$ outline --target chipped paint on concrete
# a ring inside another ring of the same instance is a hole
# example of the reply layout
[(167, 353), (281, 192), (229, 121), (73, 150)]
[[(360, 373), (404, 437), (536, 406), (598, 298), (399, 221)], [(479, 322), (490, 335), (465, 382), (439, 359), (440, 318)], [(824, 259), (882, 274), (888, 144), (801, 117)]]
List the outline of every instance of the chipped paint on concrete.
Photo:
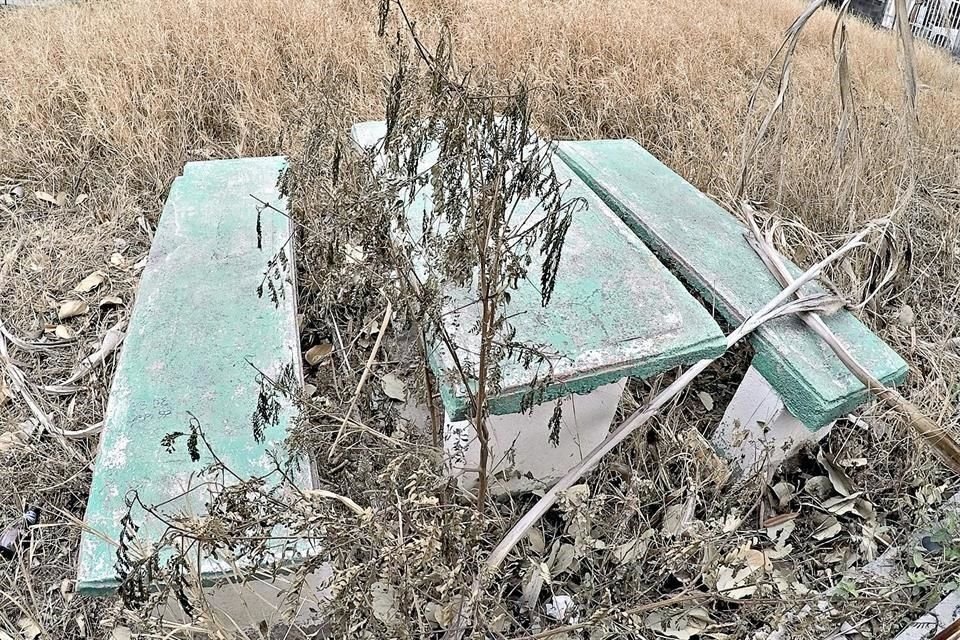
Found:
[[(256, 367), (274, 374), (290, 363), (300, 377), (299, 335), (296, 325), (296, 298), (288, 217), (271, 210), (262, 211), (262, 249), (257, 248), (257, 197), (284, 211), (286, 204), (277, 190), (277, 179), (286, 162), (281, 158), (254, 158), (190, 163), (174, 183), (160, 219), (119, 361), (108, 405), (85, 520), (93, 531), (82, 534), (78, 567), (77, 591), (89, 595), (107, 594), (116, 589), (116, 545), (127, 498), (134, 490), (146, 505), (162, 504), (189, 488), (191, 493), (163, 506), (163, 511), (202, 514), (209, 490), (199, 473), (212, 460), (201, 445), (201, 461), (192, 463), (183, 438), (169, 454), (160, 443), (168, 433), (189, 431), (190, 414), (195, 415), (217, 455), (240, 477), (260, 476), (270, 467), (268, 452), (279, 450), (296, 411), (291, 402), (282, 402), (279, 424), (266, 430), (264, 444), (254, 442), (251, 423), (259, 392)], [(256, 294), (269, 261), (279, 250), (287, 251), (291, 272), (281, 279), (284, 295), (278, 306)], [(160, 538), (166, 526), (137, 506), (132, 512), (144, 545)], [(230, 567), (206, 559), (201, 565), (207, 579)], [(303, 487), (310, 486), (309, 469), (305, 463), (296, 481)]]
[[(738, 324), (774, 297), (782, 289), (744, 238), (745, 226), (631, 140), (601, 140), (558, 143), (558, 154), (652, 249), (687, 279), (733, 323)], [(751, 338), (758, 351), (752, 365), (778, 390), (790, 411), (810, 428), (817, 428), (865, 403), (868, 393), (863, 385), (849, 372), (830, 349), (797, 318), (785, 317), (764, 324)], [(842, 311), (824, 319), (843, 344), (879, 379), (887, 384), (901, 383), (909, 370), (904, 360), (849, 312)], [(809, 285), (804, 291), (818, 291), (817, 285)]]
[[(602, 200), (559, 159), (554, 158), (554, 168), (561, 183), (568, 183), (565, 198), (582, 198), (588, 206), (575, 214), (563, 248), (556, 284), (550, 304), (543, 308), (538, 286), (524, 284), (512, 293), (508, 309), (518, 342), (541, 346), (552, 356), (552, 380), (541, 400), (546, 401), (574, 393), (583, 394), (628, 376), (648, 377), (676, 366), (721, 354), (725, 348), (724, 336), (714, 320)], [(472, 288), (445, 288), (445, 325), (462, 361), (476, 369), (480, 337), (472, 330), (481, 314)], [(445, 408), (453, 421), (464, 419), (468, 408), (466, 393), (449, 353), (441, 344), (436, 344), (430, 360), (439, 377)], [(501, 362), (501, 393), (489, 402), (493, 414), (516, 413), (537, 372), (515, 361)], [(356, 124), (351, 132), (356, 143), (363, 148), (375, 148), (386, 133), (383, 121)], [(432, 207), (432, 189), (429, 184), (418, 191), (407, 211), (410, 229), (422, 228), (423, 211)], [(536, 254), (527, 279), (533, 283), (540, 282), (540, 254)], [(520, 203), (516, 215), (522, 220), (536, 204), (533, 200)], [(428, 151), (420, 167), (427, 170), (436, 160), (436, 150)], [(543, 216), (542, 207), (531, 214), (530, 225)], [(426, 256), (416, 256), (423, 264)]]

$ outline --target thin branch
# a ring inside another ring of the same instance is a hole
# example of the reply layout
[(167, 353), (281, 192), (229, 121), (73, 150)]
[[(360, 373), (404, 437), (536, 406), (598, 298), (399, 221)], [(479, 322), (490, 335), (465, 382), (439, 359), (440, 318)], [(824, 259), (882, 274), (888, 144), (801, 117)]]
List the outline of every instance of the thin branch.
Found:
[(355, 408), (373, 368), (385, 334), (391, 320), (393, 311), (392, 304), (388, 298), (387, 305), (377, 338), (357, 386), (350, 404), (344, 416), (337, 434), (330, 448), (328, 455), (328, 460), (332, 460), (337, 447), (345, 432), (346, 427)]

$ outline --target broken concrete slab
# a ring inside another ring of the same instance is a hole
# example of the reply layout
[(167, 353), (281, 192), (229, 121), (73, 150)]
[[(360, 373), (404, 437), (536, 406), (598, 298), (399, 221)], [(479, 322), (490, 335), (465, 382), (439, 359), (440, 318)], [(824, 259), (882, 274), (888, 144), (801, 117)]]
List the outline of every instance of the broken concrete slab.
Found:
[[(527, 282), (511, 293), (509, 309), (518, 342), (543, 346), (546, 352), (554, 354), (552, 377), (539, 400), (544, 402), (574, 394), (585, 394), (630, 376), (645, 378), (682, 364), (720, 355), (725, 349), (725, 338), (711, 316), (589, 187), (558, 159), (553, 160), (558, 180), (569, 183), (565, 198), (582, 198), (587, 206), (575, 215), (567, 234), (552, 299), (544, 308), (538, 288)], [(479, 338), (471, 330), (478, 320), (479, 309), (469, 288), (447, 288), (445, 324), (462, 361), (474, 362), (479, 349)], [(501, 393), (490, 401), (490, 412), (496, 415), (517, 413), (538, 372), (515, 361), (501, 362)], [(450, 354), (438, 344), (431, 355), (432, 365), (440, 382), (443, 402), (451, 421), (464, 420), (468, 413), (468, 399)], [(360, 123), (352, 128), (352, 136), (360, 148), (375, 149), (386, 133), (384, 121)], [(411, 230), (421, 227), (424, 209), (432, 206), (432, 189), (428, 185), (419, 190), (407, 210)], [(420, 166), (425, 170), (436, 160), (436, 150), (429, 150)], [(539, 255), (535, 255), (530, 281), (539, 282)], [(524, 216), (536, 203), (521, 203), (519, 215)]]
[[(282, 443), (297, 408), (281, 394), (275, 420), (263, 430), (261, 442), (254, 437), (252, 423), (261, 388), (260, 372), (276, 380), (284, 375), (298, 382), (302, 378), (296, 312), (296, 295), (290, 221), (276, 184), (285, 159), (274, 157), (188, 163), (182, 176), (175, 180), (162, 214), (141, 282), (111, 391), (85, 519), (88, 529), (82, 535), (78, 565), (77, 592), (84, 595), (105, 595), (117, 590), (117, 546), (128, 501), (135, 495), (146, 507), (163, 504), (163, 513), (201, 514), (214, 486), (198, 472), (213, 460), (201, 443), (195, 463), (183, 438), (169, 454), (160, 443), (169, 433), (189, 431), (191, 419), (199, 423), (211, 447), (231, 472), (242, 478), (262, 476), (273, 470), (270, 451), (283, 455)], [(140, 545), (156, 543), (168, 527), (136, 503), (131, 512)], [(199, 570), (209, 583), (232, 573), (230, 558), (203, 559)], [(272, 278), (275, 300), (261, 290), (270, 261), (280, 254), (284, 256)], [(298, 549), (277, 548), (275, 561), (280, 565), (296, 560)], [(311, 486), (308, 464), (303, 464), (293, 478), (303, 489)], [(253, 196), (270, 203), (280, 211), (262, 209)]]
[[(746, 227), (632, 140), (598, 140), (558, 143), (558, 154), (652, 249), (703, 294), (732, 324), (738, 324), (774, 297), (782, 289), (744, 237)], [(855, 409), (869, 399), (867, 389), (852, 375), (829, 348), (797, 318), (785, 317), (765, 324), (751, 336), (757, 353), (753, 364), (781, 396), (791, 413), (814, 430)], [(845, 346), (877, 378), (889, 386), (902, 382), (909, 370), (904, 360), (849, 312), (842, 311), (824, 319)]]

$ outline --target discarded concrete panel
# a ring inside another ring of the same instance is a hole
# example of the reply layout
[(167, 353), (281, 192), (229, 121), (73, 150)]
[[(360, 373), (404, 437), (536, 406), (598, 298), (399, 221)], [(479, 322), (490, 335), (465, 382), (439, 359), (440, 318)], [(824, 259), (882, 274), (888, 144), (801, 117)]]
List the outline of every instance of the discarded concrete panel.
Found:
[[(558, 153), (646, 243), (704, 295), (730, 322), (738, 324), (774, 297), (782, 288), (744, 238), (746, 227), (630, 139), (558, 143)], [(792, 414), (813, 430), (851, 411), (868, 400), (868, 390), (851, 374), (830, 349), (796, 317), (784, 317), (765, 324), (751, 336), (757, 352), (753, 365), (775, 387)], [(908, 370), (905, 361), (849, 312), (842, 311), (824, 319), (845, 346), (873, 375), (889, 386), (902, 382)]]
[[(538, 288), (526, 282), (512, 292), (509, 309), (518, 342), (543, 346), (552, 356), (552, 380), (538, 397), (542, 403), (574, 393), (581, 395), (629, 376), (645, 378), (684, 364), (725, 352), (725, 337), (710, 315), (604, 203), (558, 158), (553, 165), (561, 182), (570, 182), (564, 197), (584, 199), (588, 207), (575, 215), (567, 235), (551, 302), (543, 308)], [(469, 288), (446, 289), (448, 312), (444, 323), (463, 362), (476, 364), (479, 339), (471, 330), (479, 316), (479, 306)], [(539, 372), (514, 361), (501, 362), (501, 393), (490, 401), (491, 414), (515, 414)], [(453, 421), (465, 419), (469, 413), (467, 393), (444, 346), (436, 345), (430, 360), (440, 383), (445, 410)], [(360, 123), (352, 128), (353, 139), (361, 148), (374, 149), (386, 135), (384, 121)], [(432, 190), (429, 185), (419, 190), (407, 211), (411, 229), (421, 228), (424, 209), (432, 206)], [(519, 205), (517, 215), (522, 219), (536, 204), (532, 201)], [(539, 282), (539, 255), (536, 255), (529, 280)], [(429, 152), (420, 166), (427, 170), (436, 159), (436, 150)]]
[(819, 441), (828, 434), (835, 422), (831, 422), (815, 431), (809, 429), (789, 412), (775, 389), (751, 365), (712, 437), (712, 445), (735, 465), (741, 476), (748, 477), (759, 471), (775, 467), (798, 451), (804, 443)]
[[(725, 338), (711, 316), (593, 191), (556, 157), (553, 165), (559, 180), (567, 185), (565, 198), (581, 198), (588, 206), (575, 214), (568, 232), (550, 304), (543, 307), (538, 287), (525, 282), (512, 292), (508, 309), (518, 342), (540, 346), (550, 357), (551, 376), (537, 388), (537, 405), (531, 415), (520, 415), (522, 401), (548, 369), (525, 366), (512, 359), (501, 363), (500, 393), (489, 401), (493, 457), (490, 463), (496, 489), (515, 490), (538, 488), (560, 476), (580, 461), (581, 457), (606, 437), (626, 377), (650, 377), (676, 366), (718, 356), (726, 350)], [(447, 418), (444, 437), (450, 470), (468, 487), (476, 480), (480, 449), (469, 423), (470, 405), (466, 388), (449, 351), (438, 339), (429, 358), (437, 378)], [(476, 369), (480, 339), (472, 330), (478, 323), (480, 309), (470, 288), (446, 288), (444, 325), (466, 369)], [(387, 130), (383, 121), (355, 124), (351, 134), (359, 147), (376, 152)], [(424, 211), (432, 207), (432, 189), (428, 184), (417, 192), (407, 209), (408, 227), (415, 232), (422, 227)], [(547, 425), (556, 399), (564, 399), (563, 427), (558, 446), (549, 445)], [(530, 214), (532, 224), (542, 212), (533, 199), (517, 206), (518, 220)], [(419, 168), (425, 172), (436, 162), (437, 150), (427, 151)], [(540, 255), (536, 254), (529, 281), (539, 282)], [(415, 269), (422, 269), (424, 260), (414, 256)]]
[[(556, 403), (539, 404), (528, 413), (503, 414), (489, 417), (490, 451), (488, 474), (492, 491), (497, 493), (531, 491), (547, 488), (583, 459), (586, 454), (601, 443), (607, 436), (622, 395), (626, 378), (583, 395), (572, 394), (562, 399), (561, 421), (556, 443), (551, 443), (549, 425)], [(444, 427), (444, 449), (450, 475), (457, 478), (463, 488), (471, 489), (478, 481), (480, 447), (474, 429), (468, 420), (452, 421), (447, 418)]]
[[(274, 424), (265, 426), (260, 443), (253, 436), (252, 421), (261, 387), (259, 370), (274, 379), (285, 373), (298, 382), (302, 379), (296, 312), (296, 297), (290, 221), (283, 213), (260, 208), (253, 195), (283, 211), (286, 206), (276, 187), (285, 160), (275, 157), (188, 163), (182, 176), (175, 181), (161, 217), (140, 286), (111, 391), (85, 519), (89, 529), (82, 534), (78, 565), (77, 592), (84, 595), (107, 595), (117, 589), (117, 546), (128, 499), (135, 493), (143, 505), (163, 505), (162, 512), (200, 515), (215, 485), (197, 473), (213, 460), (201, 442), (198, 462), (192, 462), (184, 437), (169, 454), (160, 443), (169, 433), (189, 431), (191, 416), (195, 417), (215, 453), (232, 472), (243, 478), (265, 475), (274, 467), (268, 452), (283, 454), (280, 447), (297, 409), (281, 395)], [(131, 512), (139, 543), (147, 546), (158, 541), (168, 526), (135, 504)], [(234, 574), (231, 559), (202, 558), (199, 572), (210, 583)], [(273, 293), (258, 294), (270, 261), (282, 252), (287, 266), (273, 282)], [(297, 563), (298, 550), (278, 548), (273, 557), (278, 565)], [(304, 462), (293, 478), (300, 487), (311, 487), (309, 465)]]

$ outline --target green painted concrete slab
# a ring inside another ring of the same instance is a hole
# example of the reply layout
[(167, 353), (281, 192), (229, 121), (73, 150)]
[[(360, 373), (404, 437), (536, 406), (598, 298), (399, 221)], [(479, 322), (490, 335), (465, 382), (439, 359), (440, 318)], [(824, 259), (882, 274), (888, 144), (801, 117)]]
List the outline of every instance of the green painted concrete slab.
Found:
[[(782, 289), (744, 238), (745, 228), (740, 222), (630, 139), (559, 143), (558, 153), (657, 254), (673, 267), (721, 311), (731, 323), (739, 323), (771, 299)], [(754, 366), (782, 396), (789, 410), (809, 427), (816, 428), (856, 408), (868, 399), (865, 387), (849, 373), (832, 351), (797, 318), (781, 318), (763, 326), (752, 337), (756, 350)], [(874, 375), (887, 384), (902, 383), (909, 369), (903, 359), (849, 312), (844, 311), (824, 319), (837, 336)]]
[[(286, 204), (275, 187), (285, 159), (275, 157), (188, 163), (183, 176), (176, 179), (162, 213), (141, 282), (110, 395), (85, 520), (93, 531), (82, 534), (78, 565), (77, 592), (88, 595), (106, 595), (117, 589), (116, 547), (127, 494), (135, 489), (145, 505), (164, 504), (162, 513), (202, 514), (208, 490), (197, 473), (212, 460), (201, 445), (201, 461), (191, 462), (184, 438), (177, 444), (175, 453), (167, 453), (160, 443), (166, 434), (188, 430), (189, 413), (197, 417), (217, 455), (240, 477), (262, 476), (272, 468), (267, 451), (278, 451), (297, 410), (282, 398), (278, 424), (265, 429), (265, 441), (258, 445), (252, 434), (252, 418), (260, 390), (254, 365), (272, 378), (292, 364), (296, 376), (301, 378), (293, 262), (290, 221), (282, 214), (267, 210), (262, 213), (262, 248), (257, 247), (257, 204), (251, 194), (285, 211)], [(282, 285), (284, 295), (278, 307), (256, 294), (268, 262), (283, 246), (292, 267)], [(167, 527), (136, 507), (133, 520), (141, 526), (139, 535), (145, 543), (156, 541)], [(208, 579), (229, 571), (227, 564), (204, 558), (201, 570)], [(309, 466), (304, 463), (295, 481), (310, 487)], [(278, 550), (278, 563), (290, 559)], [(177, 497), (194, 486), (189, 496)]]
[[(716, 322), (616, 215), (559, 159), (553, 161), (559, 180), (570, 183), (565, 197), (581, 197), (589, 206), (575, 215), (568, 233), (551, 302), (543, 308), (538, 288), (526, 283), (513, 293), (507, 310), (519, 341), (543, 346), (554, 355), (554, 383), (548, 386), (542, 401), (577, 393), (585, 393), (627, 376), (647, 377), (679, 365), (722, 354), (726, 342)], [(469, 289), (452, 287), (445, 292), (446, 326), (462, 360), (476, 363), (480, 338), (470, 330), (478, 322), (478, 308)], [(439, 380), (446, 411), (454, 420), (466, 418), (468, 406), (466, 392), (446, 349), (437, 345), (431, 359)], [(490, 401), (492, 414), (516, 413), (536, 373), (513, 361), (501, 363), (502, 392)], [(374, 148), (386, 134), (383, 121), (356, 124), (351, 132), (356, 143), (363, 148)], [(422, 188), (406, 211), (411, 229), (422, 229), (423, 212), (431, 206), (432, 188)], [(537, 252), (528, 281), (539, 283), (539, 252)], [(524, 219), (534, 202), (519, 205), (518, 220)], [(426, 169), (436, 161), (435, 149), (426, 155), (422, 168)]]

